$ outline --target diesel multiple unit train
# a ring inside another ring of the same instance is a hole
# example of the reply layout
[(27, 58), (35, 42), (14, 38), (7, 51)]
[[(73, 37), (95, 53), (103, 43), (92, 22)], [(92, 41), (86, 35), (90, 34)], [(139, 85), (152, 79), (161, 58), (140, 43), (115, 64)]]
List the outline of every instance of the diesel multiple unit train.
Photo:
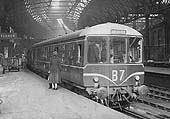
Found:
[(59, 56), (61, 64), (61, 78), (62, 82), (85, 91), (91, 97), (96, 100), (107, 100), (107, 104), (114, 106), (115, 105), (123, 105), (130, 102), (139, 95), (143, 95), (147, 93), (147, 86), (143, 85), (144, 81), (144, 75), (143, 54), (143, 36), (137, 31), (127, 26), (119, 24), (113, 23), (105, 23), (83, 29), (78, 31), (51, 39), (46, 40), (35, 44), (30, 48), (27, 55), (28, 59), (28, 67), (34, 71), (38, 71), (42, 73), (47, 73), (49, 71), (50, 63), (49, 61), (52, 53), (56, 48), (59, 50)]

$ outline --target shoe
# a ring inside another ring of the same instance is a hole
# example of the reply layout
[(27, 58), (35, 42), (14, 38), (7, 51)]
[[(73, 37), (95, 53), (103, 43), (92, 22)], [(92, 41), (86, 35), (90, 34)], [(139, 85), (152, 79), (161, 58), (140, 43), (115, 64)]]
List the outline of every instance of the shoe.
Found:
[(57, 88), (52, 88), (53, 90), (57, 90)]
[(51, 89), (52, 88), (52, 84), (50, 82), (49, 84), (49, 88), (47, 89)]
[(56, 82), (54, 85), (55, 86), (55, 90), (59, 89), (58, 88), (58, 86)]

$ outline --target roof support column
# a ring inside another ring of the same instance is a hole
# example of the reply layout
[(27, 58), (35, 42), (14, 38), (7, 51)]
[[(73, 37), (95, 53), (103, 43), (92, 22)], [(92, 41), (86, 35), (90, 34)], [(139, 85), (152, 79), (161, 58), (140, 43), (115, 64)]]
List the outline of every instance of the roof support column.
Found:
[(166, 12), (168, 13), (164, 14), (165, 20), (165, 45), (166, 43), (165, 48), (165, 54), (167, 57), (170, 62), (170, 50), (169, 52), (170, 44), (170, 27), (169, 29), (170, 25), (170, 20), (168, 16), (170, 15), (170, 12)]
[(151, 59), (150, 58), (150, 49), (149, 51), (150, 47), (149, 49), (150, 45), (149, 41), (150, 43), (149, 34), (149, 14), (147, 14), (145, 18), (146, 19), (145, 22), (145, 33), (144, 42), (146, 51), (145, 52), (145, 57), (144, 55), (145, 60)]

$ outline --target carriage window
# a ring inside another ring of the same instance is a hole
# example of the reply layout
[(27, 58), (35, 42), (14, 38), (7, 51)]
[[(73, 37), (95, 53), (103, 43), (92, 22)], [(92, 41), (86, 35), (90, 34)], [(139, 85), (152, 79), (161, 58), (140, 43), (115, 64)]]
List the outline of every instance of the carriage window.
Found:
[(65, 59), (64, 63), (67, 64), (71, 65), (72, 59), (72, 52), (71, 54), (72, 48), (72, 44), (70, 43), (68, 44), (66, 44), (65, 49), (66, 47), (65, 54)]
[(37, 50), (37, 60), (41, 60), (41, 53), (42, 55), (41, 51), (41, 47), (40, 46)]
[(44, 50), (44, 55), (43, 53), (44, 57), (44, 60), (47, 60), (48, 56), (48, 47), (45, 47)]
[(79, 43), (78, 48), (78, 56), (77, 63), (80, 63), (81, 53), (81, 45)]
[(142, 62), (142, 51), (141, 53), (142, 47), (142, 39), (141, 38), (131, 37), (129, 40), (129, 53), (128, 51), (129, 62), (132, 63), (133, 62), (138, 63)]
[(110, 37), (110, 63), (125, 63), (126, 62), (125, 58), (126, 48), (126, 44), (125, 46), (126, 41), (124, 37)]
[(61, 61), (62, 59), (62, 53), (63, 55), (62, 46), (60, 44), (58, 47), (58, 55), (60, 59)]
[(88, 63), (105, 63), (107, 58), (107, 55), (106, 48), (107, 50), (106, 45), (107, 47), (106, 42), (106, 38), (108, 37), (100, 36), (92, 36), (88, 37), (88, 52), (87, 57)]
[(83, 48), (84, 50), (83, 46), (84, 47), (83, 43), (80, 44), (78, 44), (78, 52), (77, 56), (78, 54), (77, 63), (78, 66), (83, 66), (83, 63), (84, 59), (83, 61), (84, 55), (83, 51), (84, 52)]
[(61, 47), (61, 52), (62, 50), (61, 54), (62, 52), (61, 59), (61, 63), (65, 63), (65, 47), (64, 43)]

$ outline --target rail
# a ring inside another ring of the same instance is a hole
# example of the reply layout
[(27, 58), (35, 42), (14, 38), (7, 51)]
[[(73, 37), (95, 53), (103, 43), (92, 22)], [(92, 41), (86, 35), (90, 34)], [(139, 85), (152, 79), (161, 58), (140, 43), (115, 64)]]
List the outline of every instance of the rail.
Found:
[(122, 111), (123, 113), (136, 118), (139, 119), (150, 119), (150, 118), (141, 114), (131, 111), (127, 109), (122, 109)]

